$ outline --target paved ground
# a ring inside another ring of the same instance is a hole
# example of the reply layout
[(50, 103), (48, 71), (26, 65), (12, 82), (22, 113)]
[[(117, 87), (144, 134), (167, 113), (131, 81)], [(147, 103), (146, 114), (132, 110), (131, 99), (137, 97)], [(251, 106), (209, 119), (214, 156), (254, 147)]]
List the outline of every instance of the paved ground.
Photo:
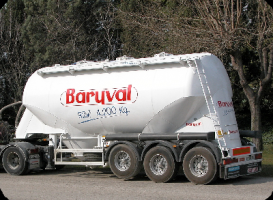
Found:
[(0, 186), (5, 196), (11, 200), (23, 200), (64, 199), (70, 200), (95, 199), (109, 199), (113, 200), (118, 199), (158, 199), (156, 200), (165, 199), (210, 200), (263, 200), (269, 197), (273, 190), (273, 177), (268, 177), (250, 176), (229, 180), (220, 180), (213, 184), (209, 185), (194, 185), (187, 181), (186, 177), (179, 175), (175, 181), (168, 183), (155, 183), (151, 181), (143, 174), (132, 180), (126, 181), (116, 178), (109, 169), (97, 169), (73, 168), (65, 168), (59, 171), (42, 171), (22, 176), (12, 176), (5, 173), (4, 170), (0, 170)]

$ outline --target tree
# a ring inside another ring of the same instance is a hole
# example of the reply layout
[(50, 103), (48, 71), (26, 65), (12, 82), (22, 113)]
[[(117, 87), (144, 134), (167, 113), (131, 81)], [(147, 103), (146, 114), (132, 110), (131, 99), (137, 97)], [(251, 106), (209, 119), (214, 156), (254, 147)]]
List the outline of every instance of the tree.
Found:
[[(261, 131), (261, 103), (264, 93), (271, 83), (273, 58), (272, 36), (273, 14), (272, 9), (263, 0), (197, 0), (193, 1), (185, 0), (177, 0), (173, 1), (165, 0), (151, 0), (147, 1), (137, 0), (123, 2), (119, 9), (119, 14), (121, 23), (125, 30), (123, 36), (125, 47), (125, 51), (130, 52), (134, 55), (140, 55), (144, 53), (147, 55), (154, 53), (153, 49), (175, 53), (183, 53), (209, 51), (222, 59), (224, 63), (227, 63), (227, 69), (235, 71), (238, 76), (240, 85), (248, 101), (251, 113), (251, 129), (257, 131)], [(138, 42), (139, 38), (145, 40), (140, 44), (145, 43), (146, 47), (142, 52), (133, 45)], [(254, 141), (259, 150), (262, 149), (262, 139), (259, 138)]]
[(101, 33), (103, 37), (100, 41), (103, 44), (105, 44), (105, 53), (104, 53), (107, 59), (112, 60), (116, 58), (117, 56), (121, 56), (121, 48), (120, 33), (121, 31), (117, 21), (116, 20), (116, 13), (115, 4), (119, 4), (115, 1), (106, 1), (103, 5), (99, 10), (97, 15), (96, 16), (97, 22), (99, 25), (98, 31)]
[[(177, 29), (175, 21), (181, 16), (187, 13), (187, 8), (183, 7), (177, 7), (180, 2), (175, 1), (137, 0), (130, 0), (128, 1), (123, 1), (119, 4), (118, 11), (118, 18), (122, 27), (122, 33), (121, 37), (123, 44), (123, 53), (129, 55), (136, 57), (141, 57), (155, 54), (161, 51), (170, 52), (175, 54), (181, 52), (182, 47), (186, 42), (185, 40), (181, 40), (181, 36), (180, 33), (177, 33)], [(187, 51), (190, 52), (190, 49)]]
[(61, 64), (70, 64), (80, 60), (88, 59), (89, 60), (98, 60), (116, 57), (115, 53), (112, 49), (116, 40), (112, 25), (112, 11), (110, 5), (107, 1), (95, 0), (75, 0), (69, 1), (49, 0), (33, 1), (25, 0), (27, 18), (22, 29), (24, 43), (27, 47), (29, 51), (28, 58), (32, 59), (31, 66), (36, 69), (45, 66), (49, 66), (56, 63)]
[[(7, 104), (19, 101), (21, 98), (23, 91), (24, 85), (29, 75), (28, 64), (24, 58), (25, 50), (23, 43), (21, 41), (21, 35), (20, 31), (22, 24), (24, 21), (24, 3), (20, 0), (11, 0), (0, 10), (0, 93), (0, 106), (2, 107)], [(9, 112), (13, 112), (12, 110)]]
[[(198, 9), (200, 18), (205, 22), (206, 20), (206, 25), (211, 31), (211, 35), (220, 43), (219, 39), (224, 42), (223, 49), (230, 57), (233, 68), (238, 74), (240, 80), (240, 84), (248, 100), (251, 113), (251, 129), (257, 131), (261, 131), (261, 102), (266, 88), (270, 85), (272, 77), (273, 52), (272, 39), (272, 9), (262, 0), (258, 1), (249, 2), (249, 4), (243, 4), (243, 1), (215, 1), (215, 5), (211, 5), (209, 1), (196, 1), (195, 4)], [(254, 141), (258, 149), (262, 150), (262, 139), (257, 137)], [(246, 51), (251, 51), (256, 53), (253, 57), (249, 56), (245, 59), (243, 57)], [(254, 69), (257, 73), (253, 80), (253, 77), (249, 77), (250, 71)], [(206, 9), (200, 9), (203, 5)]]
[[(8, 104), (21, 100), (24, 87), (29, 76), (36, 70), (42, 67), (51, 66), (56, 63), (61, 64), (70, 64), (83, 59), (98, 60), (107, 59), (113, 59), (119, 55), (120, 50), (119, 31), (116, 27), (116, 23), (114, 18), (115, 12), (112, 1), (98, 0), (71, 0), (67, 1), (53, 0), (11, 0), (0, 10), (0, 108)], [(7, 114), (11, 114), (12, 110), (5, 111), (5, 121), (7, 118)]]

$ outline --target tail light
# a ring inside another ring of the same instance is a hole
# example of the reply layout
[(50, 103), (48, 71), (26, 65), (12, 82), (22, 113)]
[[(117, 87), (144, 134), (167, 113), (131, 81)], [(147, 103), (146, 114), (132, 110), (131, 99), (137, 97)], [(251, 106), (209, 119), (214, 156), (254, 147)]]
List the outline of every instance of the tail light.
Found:
[(37, 147), (36, 149), (30, 149), (29, 152), (31, 154), (38, 154), (39, 151)]
[(258, 153), (260, 154), (255, 154), (255, 159), (262, 159), (262, 153)]
[(229, 159), (224, 159), (223, 162), (224, 165), (226, 165), (238, 162), (238, 158), (227, 158)]

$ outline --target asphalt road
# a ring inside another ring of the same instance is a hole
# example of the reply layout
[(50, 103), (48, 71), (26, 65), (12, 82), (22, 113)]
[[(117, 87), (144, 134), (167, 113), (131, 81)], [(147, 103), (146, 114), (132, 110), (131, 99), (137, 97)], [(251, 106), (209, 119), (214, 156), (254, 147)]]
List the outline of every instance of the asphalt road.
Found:
[(209, 185), (194, 185), (188, 181), (185, 177), (181, 175), (175, 180), (169, 183), (155, 183), (149, 180), (143, 173), (139, 176), (131, 180), (125, 181), (114, 176), (109, 169), (104, 169), (74, 168), (69, 167), (58, 171), (41, 171), (22, 176), (11, 176), (0, 169), (0, 187), (6, 197), (10, 200), (52, 200), (50, 199), (59, 200), (75, 200), (98, 199), (111, 200), (138, 199), (142, 200), (147, 199), (151, 200), (154, 199), (158, 200), (163, 199), (210, 200), (263, 200), (268, 198), (271, 194), (273, 190), (273, 177), (268, 177), (250, 176), (227, 180), (221, 180)]

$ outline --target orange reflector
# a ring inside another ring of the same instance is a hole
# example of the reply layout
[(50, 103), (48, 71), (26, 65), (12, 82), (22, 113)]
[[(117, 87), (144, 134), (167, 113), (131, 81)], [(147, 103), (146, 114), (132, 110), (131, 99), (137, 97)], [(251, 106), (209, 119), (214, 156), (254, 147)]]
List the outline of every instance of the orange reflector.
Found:
[(178, 147), (176, 146), (178, 145), (173, 145), (174, 148)]
[(243, 147), (241, 148), (233, 149), (233, 156), (241, 155), (245, 154), (249, 154), (250, 152), (250, 147)]

